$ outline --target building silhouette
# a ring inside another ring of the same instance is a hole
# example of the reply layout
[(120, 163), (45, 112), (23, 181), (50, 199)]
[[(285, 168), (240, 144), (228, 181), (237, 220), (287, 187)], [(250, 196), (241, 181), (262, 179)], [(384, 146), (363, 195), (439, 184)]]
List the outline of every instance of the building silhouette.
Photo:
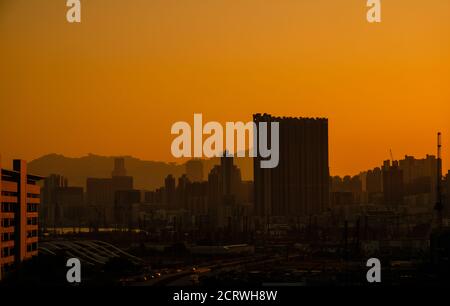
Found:
[(188, 208), (189, 188), (191, 184), (191, 182), (188, 178), (186, 174), (183, 174), (182, 176), (178, 178), (178, 183), (176, 187), (176, 192), (175, 194), (176, 198), (175, 200), (177, 208), (183, 209), (187, 209)]
[(58, 188), (55, 190), (55, 194), (57, 206), (57, 220), (59, 221), (57, 225), (66, 226), (82, 226), (86, 221), (85, 217), (86, 209), (84, 199), (84, 192), (82, 187), (67, 186), (65, 187)]
[(202, 182), (189, 182), (186, 189), (186, 209), (193, 215), (197, 222), (195, 223), (202, 223), (202, 224), (206, 223), (205, 219), (207, 219), (208, 211), (208, 200), (207, 196), (208, 192), (208, 182), (204, 181)]
[(369, 193), (381, 193), (382, 191), (382, 175), (381, 168), (377, 167), (372, 170), (367, 171), (367, 179), (365, 183), (365, 190)]
[(88, 207), (94, 210), (95, 218), (90, 222), (97, 225), (101, 225), (105, 226), (113, 223), (115, 218), (115, 211), (114, 207), (116, 191), (123, 190), (133, 190), (133, 177), (124, 175), (126, 172), (124, 165), (124, 158), (116, 158), (114, 164), (114, 169), (112, 172), (113, 176), (110, 178), (87, 178), (86, 183), (86, 199)]
[(125, 177), (127, 174), (127, 172), (125, 168), (125, 159), (123, 158), (115, 158), (114, 161), (114, 168), (112, 172), (112, 177)]
[(220, 158), (221, 164), (214, 166), (210, 172), (208, 178), (208, 182), (211, 188), (210, 196), (209, 195), (211, 206), (229, 206), (235, 204), (238, 200), (242, 182), (240, 169), (234, 164), (234, 158), (224, 156)]
[(122, 228), (131, 228), (137, 226), (137, 215), (139, 210), (139, 206), (142, 198), (140, 190), (117, 190), (115, 193), (115, 201), (114, 205), (115, 211), (115, 224)]
[(40, 215), (41, 223), (43, 228), (53, 227), (80, 226), (87, 222), (86, 215), (87, 212), (84, 199), (84, 191), (82, 187), (72, 187), (68, 186), (68, 179), (60, 175), (52, 174), (44, 179), (44, 185), (41, 189), (41, 208)]
[(384, 162), (383, 169), (383, 187), (384, 203), (385, 205), (396, 206), (403, 204), (404, 190), (404, 183), (403, 170), (400, 169), (398, 161), (394, 161), (391, 166), (390, 160)]
[(378, 204), (382, 204), (383, 186), (382, 171), (380, 167), (377, 167), (364, 173), (363, 172), (362, 177), (363, 190), (364, 198), (363, 203)]
[(336, 176), (331, 178), (331, 196), (330, 201), (332, 204), (339, 203), (339, 205), (346, 204), (357, 204), (361, 203), (362, 196), (363, 192), (363, 181), (364, 175), (356, 175), (354, 176), (346, 176), (343, 178)]
[(360, 174), (362, 180), (363, 192), (361, 203), (370, 204), (384, 204), (391, 205), (395, 203), (398, 205), (403, 203), (410, 213), (428, 213), (432, 212), (437, 199), (436, 193), (437, 189), (437, 176), (438, 162), (436, 157), (432, 155), (426, 155), (426, 157), (421, 159), (406, 155), (404, 159), (396, 161), (385, 161), (382, 167), (367, 171)]
[[(259, 135), (259, 123), (267, 122), (269, 126), (271, 122), (279, 122), (279, 163), (277, 167), (264, 169), (260, 167), (261, 156), (254, 158), (254, 170), (255, 208), (257, 216), (265, 216), (298, 217), (319, 214), (329, 207), (329, 170), (328, 147), (328, 120), (324, 118), (313, 119), (309, 118), (274, 117), (267, 114), (261, 115), (256, 113), (253, 117)], [(268, 144), (273, 135), (269, 135)]]
[(160, 187), (153, 191), (145, 191), (144, 194), (144, 201), (147, 203), (158, 204), (162, 205), (164, 201), (164, 187)]
[(27, 165), (25, 161), (21, 160), (13, 160), (13, 170), (9, 170), (1, 168), (1, 158), (0, 160), (0, 204), (0, 278), (10, 270), (13, 264), (17, 264), (38, 254), (38, 214), (40, 202), (40, 188), (36, 183), (43, 178), (41, 177), (27, 173)]
[(438, 161), (436, 157), (432, 155), (426, 155), (426, 158), (422, 159), (417, 159), (411, 156), (407, 156), (402, 160), (399, 161), (399, 167), (403, 172), (404, 193), (410, 201), (417, 202), (417, 198), (425, 198), (424, 205), (432, 209), (437, 200), (437, 183)]
[(57, 174), (52, 174), (44, 179), (44, 184), (41, 190), (41, 201), (40, 218), (41, 224), (43, 228), (51, 227), (55, 227), (57, 222), (57, 217), (58, 211), (56, 197), (56, 189), (59, 188), (65, 187), (69, 184), (67, 178)]
[(238, 217), (239, 208), (242, 203), (240, 201), (240, 194), (242, 191), (242, 182), (240, 169), (235, 165), (233, 157), (227, 157), (225, 153), (221, 160), (221, 164), (213, 167), (208, 176), (208, 214), (212, 223), (214, 228), (227, 229), (231, 229), (235, 224), (234, 219)]
[(164, 202), (167, 206), (169, 208), (176, 208), (177, 205), (176, 200), (176, 193), (175, 195), (176, 187), (176, 182), (174, 176), (170, 174), (165, 178), (164, 197)]

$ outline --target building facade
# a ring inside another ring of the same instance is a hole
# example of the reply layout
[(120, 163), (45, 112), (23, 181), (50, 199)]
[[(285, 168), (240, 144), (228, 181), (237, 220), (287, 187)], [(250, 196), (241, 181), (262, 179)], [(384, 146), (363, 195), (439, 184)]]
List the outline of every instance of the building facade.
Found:
[(384, 203), (385, 205), (396, 206), (403, 204), (404, 190), (404, 176), (403, 171), (404, 170), (400, 169), (398, 161), (394, 161), (391, 166), (390, 161), (385, 161), (383, 167), (383, 187)]
[(115, 192), (115, 206), (114, 204), (115, 212), (115, 223), (118, 227), (123, 228), (132, 228), (137, 226), (138, 224), (135, 211), (139, 211), (139, 205), (142, 201), (142, 194), (140, 190), (119, 190)]
[(430, 205), (434, 205), (437, 199), (436, 195), (437, 185), (438, 159), (432, 155), (428, 155), (423, 159), (417, 159), (411, 156), (407, 156), (402, 160), (399, 161), (399, 166), (403, 173), (405, 189), (405, 195), (430, 194)]
[(12, 266), (30, 258), (38, 254), (38, 213), (40, 201), (40, 188), (36, 183), (43, 178), (33, 175), (27, 173), (27, 165), (25, 161), (21, 160), (13, 160), (13, 170), (7, 170), (2, 168), (0, 158), (0, 167), (1, 171), (0, 182), (0, 222), (0, 279)]
[[(311, 216), (325, 211), (329, 206), (329, 168), (328, 145), (328, 120), (324, 118), (299, 118), (275, 117), (266, 114), (262, 115), (256, 114), (253, 118), (258, 130), (260, 122), (267, 122), (269, 126), (271, 122), (279, 122), (279, 163), (277, 167), (265, 169), (260, 167), (260, 156), (254, 158), (254, 170), (255, 212), (257, 216), (271, 217), (275, 216), (291, 218)], [(269, 146), (271, 136), (269, 133)]]
[(57, 221), (61, 224), (56, 224), (56, 226), (81, 226), (86, 225), (87, 220), (86, 217), (87, 210), (86, 209), (84, 199), (84, 192), (82, 187), (72, 187), (67, 186), (55, 189), (56, 207), (56, 213)]
[(41, 202), (40, 219), (41, 225), (44, 229), (51, 228), (73, 226), (79, 226), (86, 225), (87, 220), (86, 215), (87, 211), (84, 199), (84, 191), (82, 187), (72, 187), (68, 186), (68, 179), (60, 175), (52, 174), (44, 179), (44, 185), (41, 189)]
[(41, 207), (39, 211), (40, 215), (40, 221), (41, 225), (44, 229), (50, 227), (56, 227), (57, 221), (57, 210), (56, 189), (65, 187), (69, 184), (67, 178), (57, 174), (51, 174), (44, 179), (44, 183), (41, 189)]

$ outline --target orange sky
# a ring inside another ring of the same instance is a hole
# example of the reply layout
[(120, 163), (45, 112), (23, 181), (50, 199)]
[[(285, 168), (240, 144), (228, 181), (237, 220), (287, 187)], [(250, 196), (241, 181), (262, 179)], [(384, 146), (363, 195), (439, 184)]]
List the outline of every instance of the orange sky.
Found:
[(436, 131), (443, 131), (444, 168), (448, 170), (450, 153), (450, 0), (406, 0), (382, 1), (382, 24), (367, 24), (365, 0), (134, 0), (82, 1), (82, 24), (68, 24), (65, 19), (65, 0), (0, 0), (0, 151), (5, 162), (17, 157), (30, 160), (52, 152), (78, 157), (89, 152), (104, 155), (131, 155), (144, 159), (171, 161), (170, 144), (173, 138), (169, 130), (174, 121), (192, 121), (194, 112), (203, 112), (204, 120), (229, 121), (249, 121), (254, 112), (265, 112), (277, 115), (329, 117), (330, 123), (330, 168), (332, 174), (354, 174), (381, 164), (391, 149), (396, 160), (406, 154), (422, 157), (428, 153), (435, 154)]

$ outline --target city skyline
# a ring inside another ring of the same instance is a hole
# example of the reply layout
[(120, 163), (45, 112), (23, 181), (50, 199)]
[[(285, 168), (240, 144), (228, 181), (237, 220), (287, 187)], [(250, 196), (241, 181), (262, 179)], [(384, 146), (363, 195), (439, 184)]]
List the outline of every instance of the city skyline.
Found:
[[(120, 1), (110, 1), (106, 4), (86, 1), (83, 5), (83, 22), (76, 25), (65, 22), (65, 4), (52, 1), (6, 1), (0, 5), (0, 34), (5, 47), (0, 50), (0, 139), (0, 151), (5, 162), (20, 158), (30, 161), (48, 153), (58, 153), (68, 156), (82, 156), (88, 153), (113, 156), (129, 155), (146, 160), (177, 162), (170, 154), (170, 126), (178, 120), (190, 120), (194, 112), (203, 112), (206, 121), (247, 121), (256, 112), (280, 115), (329, 118), (330, 131), (330, 175), (356, 174), (363, 169), (371, 169), (390, 157), (391, 149), (396, 160), (406, 155), (422, 157), (428, 154), (436, 155), (436, 132), (443, 132), (443, 162), (444, 174), (449, 170), (449, 149), (450, 78), (447, 72), (450, 68), (450, 10), (448, 1), (436, 0), (431, 4), (416, 0), (383, 4), (383, 22), (374, 26), (365, 21), (365, 1), (338, 3), (331, 1), (302, 2), (289, 0), (260, 3), (250, 0), (232, 4), (223, 0), (212, 3), (191, 2), (175, 6), (169, 1), (135, 1), (125, 8)], [(32, 129), (37, 129), (40, 133), (28, 133)]]
[[(178, 163), (174, 163), (161, 161), (143, 160), (131, 155), (104, 156), (90, 153), (83, 156), (73, 157), (53, 153), (39, 157), (37, 160), (25, 161), (31, 163), (33, 169), (43, 169), (43, 164), (39, 163), (43, 159), (50, 158), (50, 161), (54, 157), (61, 158), (65, 160), (80, 161), (84, 159), (94, 158), (99, 158), (103, 160), (100, 165), (100, 169), (94, 170), (100, 173), (105, 172), (104, 165), (104, 159), (124, 158), (134, 160), (137, 164), (135, 164), (134, 170), (137, 171), (136, 165), (143, 163), (153, 163), (166, 165), (169, 169), (173, 166), (177, 170), (164, 170), (169, 174), (175, 175), (176, 178), (182, 176), (180, 170), (192, 161), (197, 160), (207, 163), (208, 165), (203, 175), (206, 175), (211, 168), (220, 163), (220, 158), (188, 158), (184, 159)], [(330, 172), (330, 178), (337, 177), (350, 177), (359, 176), (374, 169), (383, 167), (384, 162), (388, 161), (393, 162), (403, 161), (409, 159), (425, 160), (429, 158), (436, 158), (435, 154), (430, 153), (423, 156), (416, 156), (409, 154), (404, 155), (392, 160), (389, 157), (383, 160), (370, 167), (361, 169), (354, 173), (349, 173), (335, 174)], [(234, 156), (235, 161), (240, 163), (243, 171), (242, 174), (245, 179), (249, 180), (253, 180), (253, 163), (250, 157), (241, 157)], [(42, 175), (59, 174), (63, 174), (68, 171), (63, 164), (59, 164), (59, 167), (54, 163), (51, 170), (34, 170), (32, 173)], [(138, 174), (140, 180), (142, 181), (144, 173), (152, 173), (146, 166)], [(0, 156), (5, 164), (11, 163), (15, 158), (12, 160), (5, 159), (1, 153)], [(450, 169), (442, 169), (443, 177), (450, 171)], [(161, 176), (160, 172), (152, 178), (154, 185), (155, 177)], [(92, 177), (101, 177), (105, 175), (99, 174)], [(76, 186), (84, 186), (84, 184), (76, 183)], [(203, 180), (194, 179), (194, 181), (202, 181), (206, 178), (201, 179)], [(74, 171), (71, 165), (70, 172)], [(78, 168), (82, 172), (83, 168)], [(38, 162), (38, 165), (33, 163)], [(55, 170), (55, 165), (58, 169)], [(251, 170), (249, 167), (251, 164)]]
[(306, 287), (337, 287), (348, 301), (360, 288), (450, 287), (450, 0), (235, 0), (103, 0), (0, 0), (0, 288), (21, 290), (35, 302), (49, 300), (28, 292), (28, 288), (103, 288), (142, 287), (150, 303), (219, 302), (280, 302), (297, 299), (304, 287), (317, 301), (321, 296)]
[[(12, 163), (14, 159), (23, 159), (28, 163), (36, 161), (42, 158), (54, 155), (69, 159), (79, 159), (86, 158), (90, 156), (96, 156), (102, 158), (113, 158), (122, 157), (134, 159), (143, 162), (149, 162), (162, 163), (170, 165), (182, 166), (192, 160), (198, 159), (204, 161), (210, 161), (218, 159), (218, 157), (208, 158), (205, 157), (201, 158), (180, 158), (175, 161), (165, 160), (166, 161), (156, 160), (150, 160), (139, 158), (139, 157), (127, 154), (119, 155), (103, 155), (92, 153), (88, 153), (77, 156), (71, 156), (53, 152), (51, 153), (45, 154), (34, 159), (28, 160), (21, 158), (22, 154), (13, 154), (0, 152), (0, 155), (5, 163)], [(425, 153), (424, 155), (405, 154), (400, 156), (397, 156), (392, 160), (389, 154), (383, 159), (377, 162), (376, 160), (374, 165), (370, 165), (366, 168), (357, 169), (353, 172), (333, 173), (332, 168), (330, 164), (330, 177), (339, 176), (337, 177), (356, 176), (371, 169), (382, 167), (384, 161), (398, 161), (410, 157), (418, 159), (425, 159), (428, 157), (436, 157), (438, 155), (434, 152)], [(233, 156), (236, 160), (253, 158), (248, 156), (242, 157)], [(450, 169), (443, 168), (442, 171), (444, 176)], [(449, 164), (443, 159), (442, 159), (443, 165)], [(331, 153), (330, 155), (330, 161), (332, 158)], [(249, 175), (245, 172), (246, 177)], [(8, 158), (8, 156), (12, 156), (12, 158)]]
[[(134, 182), (132, 166), (127, 167), (127, 159), (123, 157), (108, 158), (104, 164), (109, 168), (105, 177), (98, 177), (92, 170), (95, 162), (89, 161), (90, 175), (85, 177), (86, 189), (73, 186), (70, 178), (60, 174), (30, 175), (25, 161), (14, 160), (12, 170), (2, 168), (0, 184), (1, 194), (2, 226), (1, 254), (0, 279), (10, 283), (17, 274), (17, 265), (26, 264), (36, 265), (31, 257), (54, 259), (77, 255), (78, 261), (91, 264), (93, 269), (103, 267), (125, 260), (129, 265), (115, 267), (117, 277), (111, 276), (111, 281), (118, 281), (123, 285), (154, 285), (166, 283), (161, 272), (167, 275), (167, 283), (198, 284), (210, 283), (207, 279), (230, 283), (226, 276), (214, 276), (223, 267), (200, 257), (208, 265), (198, 269), (205, 272), (202, 278), (194, 279), (198, 267), (171, 270), (162, 267), (171, 265), (157, 260), (164, 253), (177, 256), (177, 264), (187, 268), (192, 265), (191, 256), (201, 255), (216, 256), (237, 256), (234, 262), (227, 262), (224, 267), (238, 269), (241, 261), (258, 265), (260, 261), (288, 262), (290, 270), (298, 269), (300, 263), (309, 265), (316, 260), (305, 256), (326, 246), (332, 249), (316, 256), (332, 259), (333, 273), (350, 273), (357, 283), (363, 283), (365, 279), (358, 279), (359, 271), (342, 267), (342, 261), (357, 260), (374, 252), (384, 256), (386, 251), (395, 251), (396, 258), (416, 258), (428, 250), (434, 253), (433, 232), (448, 225), (448, 201), (450, 173), (438, 178), (441, 162), (431, 155), (421, 160), (408, 155), (401, 161), (384, 161), (382, 166), (353, 177), (329, 177), (328, 134), (328, 119), (297, 118), (255, 114), (253, 118), (255, 123), (278, 122), (281, 131), (267, 135), (270, 144), (278, 137), (281, 150), (279, 167), (263, 168), (259, 162), (260, 157), (254, 158), (254, 181), (242, 180), (241, 170), (225, 152), (219, 163), (210, 169), (205, 180), (203, 162), (196, 158), (184, 165), (183, 174), (178, 177), (168, 173), (158, 188), (141, 189)], [(232, 278), (239, 282), (261, 284), (262, 277), (272, 280), (280, 278), (270, 272), (259, 271), (257, 279), (247, 279), (245, 269)], [(122, 251), (110, 243), (111, 239), (123, 246), (129, 245), (130, 253)], [(329, 271), (320, 271), (324, 284), (330, 281)], [(418, 269), (409, 269), (418, 276), (416, 281), (420, 283), (422, 275)], [(121, 273), (133, 273), (135, 277), (117, 278)], [(59, 276), (53, 271), (52, 281), (58, 282)], [(68, 241), (61, 240), (65, 235), (77, 239)], [(289, 274), (284, 273), (281, 279), (290, 280)], [(121, 259), (112, 260), (110, 256), (117, 256), (118, 251)], [(93, 277), (90, 282), (102, 282), (99, 278)], [(133, 236), (139, 239), (139, 244), (133, 243)], [(89, 252), (83, 252), (83, 246), (89, 246)], [(439, 274), (433, 274), (433, 279), (439, 281)], [(96, 256), (94, 252), (100, 252), (107, 256)], [(43, 234), (39, 235), (38, 249), (38, 225)], [(36, 185), (37, 180), (43, 180), (43, 184)], [(289, 253), (301, 253), (290, 257)], [(60, 159), (59, 168), (64, 169)]]

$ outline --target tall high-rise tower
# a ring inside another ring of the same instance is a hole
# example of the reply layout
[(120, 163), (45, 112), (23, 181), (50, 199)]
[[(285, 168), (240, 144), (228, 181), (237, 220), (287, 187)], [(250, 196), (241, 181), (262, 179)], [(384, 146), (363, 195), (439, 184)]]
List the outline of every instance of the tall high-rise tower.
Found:
[(125, 167), (125, 159), (121, 157), (119, 158), (115, 158), (114, 161), (114, 168), (112, 172), (112, 177), (124, 176), (128, 175), (127, 174)]
[[(254, 177), (255, 211), (258, 216), (279, 216), (290, 217), (309, 216), (323, 212), (329, 206), (329, 169), (328, 146), (328, 120), (324, 118), (300, 118), (276, 117), (266, 114), (262, 115), (256, 114), (253, 118), (259, 131), (259, 122), (267, 122), (270, 127), (270, 122), (279, 122), (279, 165), (274, 168), (260, 168), (260, 157), (254, 158)], [(270, 147), (271, 138), (275, 136), (269, 134), (268, 143)]]

